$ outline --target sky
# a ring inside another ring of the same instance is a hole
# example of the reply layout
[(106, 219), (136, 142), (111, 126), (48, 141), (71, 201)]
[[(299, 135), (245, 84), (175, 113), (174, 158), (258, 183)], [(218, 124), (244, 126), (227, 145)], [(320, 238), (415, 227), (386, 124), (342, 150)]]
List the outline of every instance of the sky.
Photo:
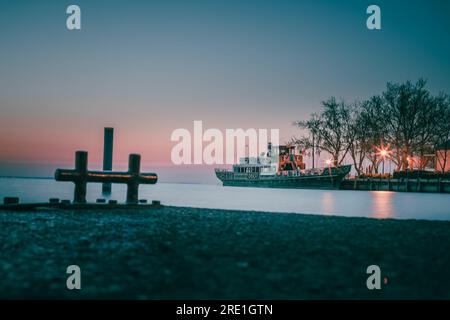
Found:
[[(193, 120), (202, 120), (205, 128), (278, 128), (282, 142), (299, 133), (292, 123), (320, 110), (321, 102), (332, 95), (350, 101), (367, 98), (382, 91), (388, 82), (414, 81), (421, 77), (428, 79), (428, 88), (434, 93), (450, 91), (450, 1), (350, 1), (227, 0), (101, 1), (97, 0), (49, 1), (0, 0), (0, 175), (49, 175), (56, 167), (73, 165), (75, 150), (87, 150), (93, 168), (102, 162), (103, 126), (116, 127), (114, 151), (115, 169), (125, 166), (129, 153), (141, 153), (144, 170), (159, 168), (165, 172), (171, 167), (170, 152), (175, 143), (170, 141), (170, 134), (179, 127), (193, 131)], [(82, 30), (69, 31), (66, 27), (66, 7), (76, 3), (81, 9)], [(366, 25), (366, 7), (376, 3), (381, 9), (382, 30), (367, 30)], [(196, 176), (198, 167), (189, 174)]]

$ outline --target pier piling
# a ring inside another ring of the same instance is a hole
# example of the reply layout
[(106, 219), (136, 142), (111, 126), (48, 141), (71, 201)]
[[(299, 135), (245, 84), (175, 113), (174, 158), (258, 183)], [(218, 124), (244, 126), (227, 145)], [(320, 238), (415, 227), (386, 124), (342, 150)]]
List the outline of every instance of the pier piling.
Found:
[(122, 183), (127, 184), (127, 195), (126, 202), (132, 204), (138, 203), (138, 189), (140, 184), (155, 184), (157, 181), (157, 175), (154, 173), (140, 173), (140, 155), (136, 154), (131, 154), (129, 157), (129, 170), (126, 172), (88, 171), (87, 167), (88, 161), (88, 153), (84, 151), (76, 151), (75, 169), (57, 169), (55, 173), (55, 181), (69, 181), (75, 183), (74, 200), (75, 203), (86, 203), (86, 191), (87, 183), (91, 182), (104, 183)]
[[(110, 127), (106, 127), (105, 129), (104, 127), (104, 138), (103, 167), (103, 171), (112, 171), (113, 153), (113, 144), (114, 132), (114, 128)], [(103, 183), (102, 186), (102, 192), (105, 194), (110, 194), (112, 188), (111, 183)]]

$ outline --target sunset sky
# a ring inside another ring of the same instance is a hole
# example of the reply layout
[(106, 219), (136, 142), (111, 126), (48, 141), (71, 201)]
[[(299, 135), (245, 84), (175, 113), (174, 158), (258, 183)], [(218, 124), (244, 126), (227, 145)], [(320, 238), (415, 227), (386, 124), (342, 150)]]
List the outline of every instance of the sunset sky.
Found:
[[(254, 0), (114, 1), (20, 1), (0, 1), (0, 175), (46, 175), (58, 166), (72, 165), (75, 150), (88, 150), (93, 166), (101, 162), (103, 126), (116, 127), (114, 163), (120, 166), (125, 163), (129, 153), (141, 153), (145, 169), (170, 166), (171, 132), (178, 128), (192, 129), (194, 120), (202, 120), (206, 128), (279, 128), (282, 140), (287, 140), (298, 131), (290, 123), (319, 110), (321, 101), (331, 96), (341, 97), (349, 101), (366, 98), (382, 91), (388, 81), (400, 82), (425, 77), (432, 92), (450, 92), (450, 1), (258, 1)], [(371, 4), (380, 5), (382, 14), (382, 31), (371, 31), (366, 28), (366, 7)], [(66, 30), (66, 9), (69, 4), (80, 5), (82, 13), (82, 31)]]

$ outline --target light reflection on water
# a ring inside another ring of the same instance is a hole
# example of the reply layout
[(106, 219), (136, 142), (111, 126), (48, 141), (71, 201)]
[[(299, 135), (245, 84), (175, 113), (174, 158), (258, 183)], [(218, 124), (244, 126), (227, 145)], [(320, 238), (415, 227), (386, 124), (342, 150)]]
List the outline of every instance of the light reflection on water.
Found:
[[(154, 185), (144, 185), (140, 187), (140, 199), (159, 200), (164, 204), (168, 205), (241, 210), (252, 210), (276, 212), (286, 212), (382, 218), (417, 219), (450, 220), (450, 194), (401, 193), (380, 191), (367, 192), (363, 191), (344, 191), (254, 188), (230, 187), (224, 187), (217, 185), (162, 183)], [(0, 178), (0, 198), (7, 196), (19, 196), (22, 202), (29, 202), (46, 201), (51, 197), (57, 197), (61, 199), (73, 199), (73, 184), (44, 179), (30, 179)], [(126, 185), (113, 185), (113, 192), (109, 198), (124, 202), (126, 191)], [(103, 197), (101, 193), (101, 184), (88, 184), (88, 201)]]
[(379, 191), (375, 192), (371, 192), (372, 196), (372, 207), (373, 217), (378, 218), (394, 218), (394, 210), (393, 201), (395, 197), (395, 192), (387, 191)]
[(321, 213), (324, 214), (329, 215), (334, 213), (334, 203), (335, 201), (333, 191), (323, 191), (319, 202), (321, 205)]

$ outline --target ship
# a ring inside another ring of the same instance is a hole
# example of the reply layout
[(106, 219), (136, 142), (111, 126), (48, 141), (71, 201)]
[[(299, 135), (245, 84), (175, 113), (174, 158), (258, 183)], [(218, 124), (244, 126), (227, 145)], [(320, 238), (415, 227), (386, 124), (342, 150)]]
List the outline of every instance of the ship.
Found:
[(306, 189), (339, 189), (342, 181), (351, 172), (351, 165), (342, 165), (334, 166), (330, 160), (326, 161), (327, 166), (320, 168), (314, 168), (306, 169), (306, 165), (303, 161), (303, 152), (293, 145), (288, 145), (272, 146), (270, 142), (267, 149), (267, 153), (257, 157), (244, 157), (240, 159), (238, 164), (233, 165), (231, 170), (218, 168), (214, 170), (217, 177), (223, 184), (223, 186), (248, 187), (275, 188)]

